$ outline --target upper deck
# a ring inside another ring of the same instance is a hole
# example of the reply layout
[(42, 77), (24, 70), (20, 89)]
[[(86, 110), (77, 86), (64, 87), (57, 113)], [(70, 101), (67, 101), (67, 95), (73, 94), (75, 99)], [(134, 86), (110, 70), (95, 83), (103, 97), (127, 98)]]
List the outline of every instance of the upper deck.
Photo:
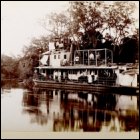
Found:
[(92, 65), (97, 67), (102, 65), (103, 66), (108, 66), (109, 63), (113, 63), (113, 52), (110, 50), (105, 48), (103, 49), (97, 49), (81, 50), (76, 50), (74, 56), (74, 65), (83, 65), (90, 66)]
[(113, 63), (113, 52), (110, 50), (105, 48), (103, 49), (95, 49), (81, 50), (77, 50), (73, 53), (69, 51), (61, 50), (62, 51), (57, 51), (55, 50), (47, 54), (48, 53), (44, 53), (41, 59), (40, 60), (43, 65), (41, 66), (44, 66), (52, 68), (61, 68), (63, 67), (72, 68), (76, 67), (75, 68), (79, 67), (80, 68), (85, 68), (83, 67), (90, 68), (109, 67), (109, 64), (112, 63)]

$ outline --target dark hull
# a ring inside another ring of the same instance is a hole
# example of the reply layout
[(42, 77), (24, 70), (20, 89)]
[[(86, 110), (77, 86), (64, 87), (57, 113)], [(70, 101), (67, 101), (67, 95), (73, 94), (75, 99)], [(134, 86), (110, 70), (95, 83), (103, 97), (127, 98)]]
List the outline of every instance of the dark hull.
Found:
[(60, 82), (50, 81), (46, 81), (34, 80), (35, 87), (42, 88), (60, 89), (68, 90), (72, 90), (89, 91), (95, 93), (113, 93), (125, 95), (138, 95), (139, 93), (139, 89), (134, 87), (118, 86), (111, 86), (95, 84), (82, 83), (66, 82)]

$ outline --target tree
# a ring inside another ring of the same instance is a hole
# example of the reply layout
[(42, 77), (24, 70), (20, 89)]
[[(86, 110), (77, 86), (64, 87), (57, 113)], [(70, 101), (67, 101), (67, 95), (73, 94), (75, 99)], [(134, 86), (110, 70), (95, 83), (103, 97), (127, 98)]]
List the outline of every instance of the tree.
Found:
[(120, 53), (120, 62), (126, 63), (130, 62), (128, 63), (135, 63), (135, 60), (138, 60), (138, 55), (137, 57), (138, 51), (138, 40), (137, 36), (133, 35), (132, 37), (124, 37), (122, 40), (121, 48)]
[(79, 32), (81, 30), (88, 35), (88, 31), (93, 34), (96, 34), (96, 31), (100, 31), (101, 35), (106, 29), (109, 30), (110, 37), (111, 35), (112, 37), (111, 33), (114, 32), (114, 40), (113, 40), (117, 45), (120, 44), (120, 40), (128, 34), (130, 34), (129, 31), (130, 27), (134, 25), (132, 24), (136, 21), (135, 20), (132, 16), (133, 13), (135, 8), (135, 4), (131, 2), (125, 1), (127, 2), (114, 2), (110, 3), (104, 2), (95, 2), (97, 1), (92, 2), (88, 2), (82, 1), (84, 2), (71, 2), (71, 4), (70, 11), (73, 18), (73, 24), (74, 24), (73, 28), (75, 32)]
[(131, 28), (134, 28), (134, 24), (135, 20), (132, 15), (135, 9), (135, 4), (131, 2), (127, 1), (120, 2), (116, 1), (111, 4), (107, 5), (106, 3), (104, 6), (104, 13), (103, 11), (104, 19), (105, 24), (106, 22), (106, 26), (109, 30), (111, 36), (111, 33), (114, 37), (114, 43), (118, 45), (121, 43), (121, 39), (131, 34), (130, 31)]
[[(69, 2), (71, 3), (70, 10), (72, 18), (72, 27), (73, 33), (77, 34), (78, 39), (79, 37), (79, 42), (82, 42), (83, 49), (96, 48), (107, 48), (111, 49), (114, 53), (114, 58), (115, 62), (122, 61), (124, 61), (122, 55), (126, 55), (127, 54), (131, 55), (130, 59), (126, 59), (125, 62), (134, 62), (133, 56), (134, 58), (134, 51), (136, 54), (136, 51), (138, 47), (138, 42), (136, 46), (136, 44), (137, 40), (130, 37), (128, 36), (133, 35), (134, 35), (134, 31), (136, 30), (134, 24), (136, 20), (132, 15), (134, 11), (136, 5), (132, 2), (127, 2), (129, 1), (123, 2), (87, 2), (83, 1), (81, 2)], [(121, 42), (126, 38), (129, 38), (128, 42), (133, 46), (131, 46), (124, 42), (126, 41)], [(82, 36), (79, 36), (79, 32), (83, 32), (80, 35)], [(103, 44), (102, 39), (106, 40)], [(109, 33), (105, 35), (105, 31)], [(127, 53), (128, 50), (132, 53)], [(124, 48), (128, 48), (128, 49), (124, 49)], [(128, 45), (129, 47), (125, 46)]]
[(29, 76), (32, 76), (34, 71), (34, 67), (37, 67), (39, 65), (39, 61), (41, 53), (46, 52), (44, 51), (48, 51), (48, 37), (41, 36), (43, 37), (39, 38), (33, 38), (29, 46), (24, 46), (23, 50), (23, 54), (24, 54), (22, 58), (19, 60), (19, 64), (18, 68), (20, 72), (20, 78), (24, 79), (25, 78), (29, 78)]
[(55, 37), (60, 37), (65, 36), (68, 32), (69, 20), (67, 16), (65, 14), (61, 13), (52, 13), (50, 14), (45, 16), (45, 18), (40, 22), (41, 24), (44, 28), (45, 29), (51, 33), (51, 35), (53, 35)]
[[(69, 11), (71, 12), (72, 20), (73, 23), (71, 27), (72, 27), (72, 32), (75, 34), (77, 34), (78, 40), (82, 42), (82, 46), (83, 44), (84, 48), (86, 48), (90, 46), (96, 48), (97, 44), (98, 41), (102, 38), (101, 36), (102, 36), (100, 32), (96, 29), (102, 28), (103, 24), (103, 17), (101, 16), (100, 7), (102, 7), (103, 2), (71, 2), (70, 10)], [(81, 33), (81, 36), (79, 36), (79, 33)], [(98, 40), (97, 42), (97, 38)]]
[(7, 78), (5, 79), (9, 78), (7, 79), (12, 78), (18, 78), (19, 74), (19, 72), (17, 68), (18, 64), (18, 59), (16, 58), (11, 57), (6, 55), (2, 55), (1, 58), (1, 75), (3, 75), (2, 79), (3, 78)]

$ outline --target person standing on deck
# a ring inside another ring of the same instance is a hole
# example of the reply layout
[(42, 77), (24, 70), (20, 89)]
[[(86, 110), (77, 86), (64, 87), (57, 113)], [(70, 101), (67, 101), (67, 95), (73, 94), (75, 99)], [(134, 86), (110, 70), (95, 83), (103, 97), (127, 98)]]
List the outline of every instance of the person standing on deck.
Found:
[(61, 73), (62, 72), (58, 71), (58, 81), (61, 82)]
[(54, 80), (56, 80), (57, 82), (58, 78), (58, 73), (55, 69), (54, 74)]
[(80, 58), (78, 53), (77, 51), (74, 58), (75, 64), (79, 64), (80, 60)]
[(91, 74), (86, 75), (88, 76), (88, 83), (90, 83), (91, 85), (92, 81), (92, 78)]
[(94, 82), (97, 83), (98, 77), (98, 75), (96, 73), (94, 76)]
[(100, 64), (100, 53), (98, 51), (96, 55), (97, 66), (101, 65)]
[(93, 84), (94, 82), (94, 76), (95, 74), (92, 70), (91, 75)]
[(79, 64), (79, 56), (76, 56), (75, 59), (75, 64)]
[(79, 70), (77, 73), (77, 77), (78, 79), (81, 75)]
[(90, 65), (93, 65), (94, 58), (94, 54), (92, 53), (90, 53), (89, 57), (90, 61)]

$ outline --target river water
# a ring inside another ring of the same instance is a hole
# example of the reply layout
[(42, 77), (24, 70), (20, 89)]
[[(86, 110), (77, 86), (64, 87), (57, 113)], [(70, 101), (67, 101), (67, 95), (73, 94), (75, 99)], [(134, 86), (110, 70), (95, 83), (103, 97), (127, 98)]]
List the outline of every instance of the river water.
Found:
[(28, 90), (21, 87), (15, 87), (9, 86), (11, 87), (1, 86), (1, 131), (34, 131), (57, 132), (69, 132), (67, 131), (78, 132), (123, 132), (129, 131), (138, 132), (139, 130), (139, 104), (137, 98), (137, 96), (119, 95), (111, 93), (107, 94), (101, 93), (97, 93), (85, 91), (63, 90), (34, 88), (33, 91)]

